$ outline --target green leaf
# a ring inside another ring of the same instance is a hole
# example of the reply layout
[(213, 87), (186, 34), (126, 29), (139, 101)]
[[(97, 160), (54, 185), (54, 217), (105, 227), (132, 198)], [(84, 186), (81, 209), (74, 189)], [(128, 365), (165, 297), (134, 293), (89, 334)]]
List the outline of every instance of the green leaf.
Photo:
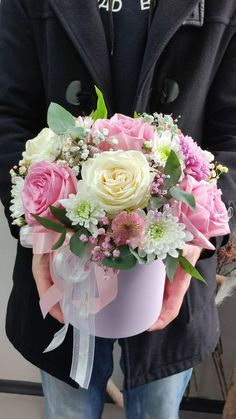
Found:
[(108, 114), (107, 109), (105, 102), (104, 97), (102, 93), (99, 89), (99, 88), (95, 86), (95, 90), (98, 98), (97, 103), (97, 108), (91, 115), (92, 119), (95, 121), (98, 119), (106, 119)]
[(180, 162), (176, 153), (172, 150), (171, 150), (168, 157), (165, 165), (164, 172), (165, 174), (170, 176), (169, 178), (165, 180), (164, 189), (170, 190), (168, 189), (180, 181), (179, 180), (181, 175), (181, 167)]
[(61, 106), (60, 105), (55, 103), (51, 103), (48, 110), (47, 120), (49, 128), (54, 132), (57, 134), (63, 134), (75, 128), (75, 120), (74, 116)]
[(167, 256), (163, 262), (164, 262), (166, 270), (166, 274), (171, 283), (172, 282), (173, 282), (177, 267), (179, 262), (178, 258), (173, 258), (172, 256), (168, 255)]
[(172, 187), (169, 191), (169, 192), (173, 198), (174, 198), (178, 201), (180, 201), (186, 204), (187, 205), (194, 211), (196, 207), (196, 203), (195, 199), (193, 195), (182, 190), (178, 187)]
[(77, 138), (84, 140), (86, 137), (87, 136), (86, 131), (84, 128), (80, 127), (72, 126), (74, 127), (68, 128), (67, 133), (71, 135), (71, 137), (75, 140)]
[(129, 247), (126, 245), (119, 247), (120, 252), (120, 256), (119, 258), (115, 258), (107, 257), (103, 259), (103, 263), (106, 267), (118, 269), (123, 269), (125, 270), (133, 268), (137, 263), (137, 259), (135, 257), (130, 251)]
[(184, 256), (180, 255), (178, 259), (180, 266), (189, 274), (193, 277), (206, 284), (207, 286), (207, 283), (200, 273), (199, 272)]
[(147, 264), (147, 259), (145, 258), (140, 257), (138, 253), (131, 247), (129, 245), (129, 249), (132, 254), (137, 260), (139, 264)]
[(155, 209), (159, 209), (168, 202), (167, 201), (165, 198), (161, 197), (151, 197), (150, 203), (151, 207), (153, 210)]
[(56, 243), (52, 246), (52, 250), (56, 250), (60, 248), (64, 243), (66, 236), (66, 232), (65, 232), (63, 233), (62, 233), (60, 237)]
[(50, 206), (50, 210), (51, 212), (54, 216), (56, 218), (62, 223), (67, 226), (71, 227), (72, 223), (70, 219), (66, 216), (66, 209), (62, 208), (58, 208), (53, 206)]
[(140, 118), (140, 116), (135, 110), (134, 115), (134, 119), (136, 119)]
[(72, 253), (81, 258), (83, 258), (88, 243), (86, 242), (81, 241), (80, 238), (81, 234), (84, 234), (85, 230), (87, 233), (87, 230), (83, 228), (81, 228), (75, 233), (74, 233), (70, 240), (70, 249)]
[(41, 225), (47, 229), (55, 231), (59, 233), (63, 233), (67, 231), (66, 230), (65, 227), (61, 224), (57, 222), (51, 220), (37, 215), (32, 214), (34, 217), (38, 222)]

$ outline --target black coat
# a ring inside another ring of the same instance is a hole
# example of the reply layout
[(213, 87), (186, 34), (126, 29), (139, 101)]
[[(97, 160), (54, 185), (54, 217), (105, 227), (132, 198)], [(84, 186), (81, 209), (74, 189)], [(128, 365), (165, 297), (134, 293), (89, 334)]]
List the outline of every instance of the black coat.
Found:
[[(0, 8), (0, 168), (1, 198), (9, 218), (10, 183), (8, 174), (9, 168), (18, 162), (26, 140), (34, 137), (46, 124), (47, 106), (53, 101), (61, 104), (75, 115), (88, 113), (95, 107), (94, 83), (104, 92), (110, 114), (116, 112), (113, 105), (109, 59), (104, 32), (97, 7), (97, 0), (2, 0)], [(136, 95), (134, 109), (138, 111), (172, 113), (176, 116), (181, 115), (180, 124), (182, 130), (195, 138), (202, 147), (210, 149), (221, 163), (229, 166), (230, 174), (221, 178), (225, 202), (234, 206), (236, 169), (236, 0), (221, 1), (217, 0), (198, 0), (160, 0), (150, 31)], [(216, 346), (219, 334), (218, 321), (214, 301), (216, 255), (206, 250), (197, 266), (209, 283), (207, 287), (193, 279), (178, 316), (165, 330), (141, 335), (121, 341), (126, 387), (133, 387), (184, 370), (202, 361)], [(38, 297), (31, 271), (31, 251), (18, 245), (13, 279), (14, 283), (8, 306), (6, 328), (9, 339), (25, 358), (63, 380), (68, 381), (71, 357), (71, 331), (62, 346), (53, 352), (43, 355), (43, 350), (51, 340), (54, 332), (61, 326), (49, 316), (43, 321), (38, 304)], [(11, 226), (13, 234), (17, 236), (17, 230)]]

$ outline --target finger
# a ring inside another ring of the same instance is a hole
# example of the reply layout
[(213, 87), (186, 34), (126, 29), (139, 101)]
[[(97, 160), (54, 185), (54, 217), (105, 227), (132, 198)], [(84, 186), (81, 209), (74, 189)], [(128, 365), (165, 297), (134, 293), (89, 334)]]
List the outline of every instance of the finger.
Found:
[(168, 325), (178, 316), (180, 307), (177, 309), (167, 309), (163, 311), (159, 318), (148, 330), (148, 331), (153, 332), (151, 331), (161, 330), (165, 328)]
[(163, 301), (163, 305), (161, 313), (157, 321), (153, 324), (149, 330), (151, 333), (151, 331), (160, 330), (164, 328), (169, 324), (178, 316), (183, 300), (186, 291), (186, 287), (182, 285), (181, 287), (169, 288), (169, 284), (167, 281), (167, 284), (165, 292)]

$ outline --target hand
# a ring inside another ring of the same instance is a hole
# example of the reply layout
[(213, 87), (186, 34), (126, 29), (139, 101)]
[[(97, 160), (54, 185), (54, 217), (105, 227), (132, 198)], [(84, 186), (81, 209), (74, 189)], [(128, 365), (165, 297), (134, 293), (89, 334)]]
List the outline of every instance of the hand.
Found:
[[(33, 254), (32, 270), (36, 284), (39, 295), (40, 298), (53, 284), (53, 282), (51, 278), (49, 266), (49, 254), (45, 254), (39, 255), (40, 254), (35, 254), (34, 256)], [(64, 321), (63, 314), (60, 307), (59, 303), (55, 305), (54, 305), (50, 311), (50, 315), (56, 319), (58, 321), (64, 325)]]
[[(178, 267), (172, 284), (167, 277), (166, 281), (163, 302), (162, 310), (160, 315), (158, 319), (151, 327), (148, 331), (154, 331), (163, 329), (169, 324), (178, 316), (183, 300), (184, 296), (188, 289), (190, 284), (191, 276), (184, 271), (179, 265)], [(183, 255), (194, 267), (199, 257), (202, 249), (199, 247), (191, 245), (186, 245), (183, 252)]]

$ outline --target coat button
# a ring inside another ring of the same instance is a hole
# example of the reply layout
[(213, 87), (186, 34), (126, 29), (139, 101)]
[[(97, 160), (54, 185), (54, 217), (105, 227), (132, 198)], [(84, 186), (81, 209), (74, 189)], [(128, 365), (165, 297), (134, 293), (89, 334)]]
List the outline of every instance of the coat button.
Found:
[(178, 83), (176, 81), (167, 78), (164, 82), (163, 88), (161, 92), (160, 99), (160, 103), (164, 104), (165, 103), (170, 103), (176, 100), (176, 99), (179, 95), (180, 92)]
[(78, 106), (80, 104), (79, 101), (79, 95), (81, 92), (81, 82), (78, 80), (74, 80), (76, 81), (72, 81), (68, 86), (66, 90), (66, 99), (68, 103)]
[(86, 115), (90, 114), (92, 110), (96, 107), (96, 96), (94, 101), (94, 95), (89, 91), (86, 91), (82, 90), (82, 86), (80, 81), (79, 80), (75, 80), (70, 83), (67, 87), (65, 96), (68, 103), (72, 105), (79, 106), (80, 108), (80, 113), (82, 113)]

